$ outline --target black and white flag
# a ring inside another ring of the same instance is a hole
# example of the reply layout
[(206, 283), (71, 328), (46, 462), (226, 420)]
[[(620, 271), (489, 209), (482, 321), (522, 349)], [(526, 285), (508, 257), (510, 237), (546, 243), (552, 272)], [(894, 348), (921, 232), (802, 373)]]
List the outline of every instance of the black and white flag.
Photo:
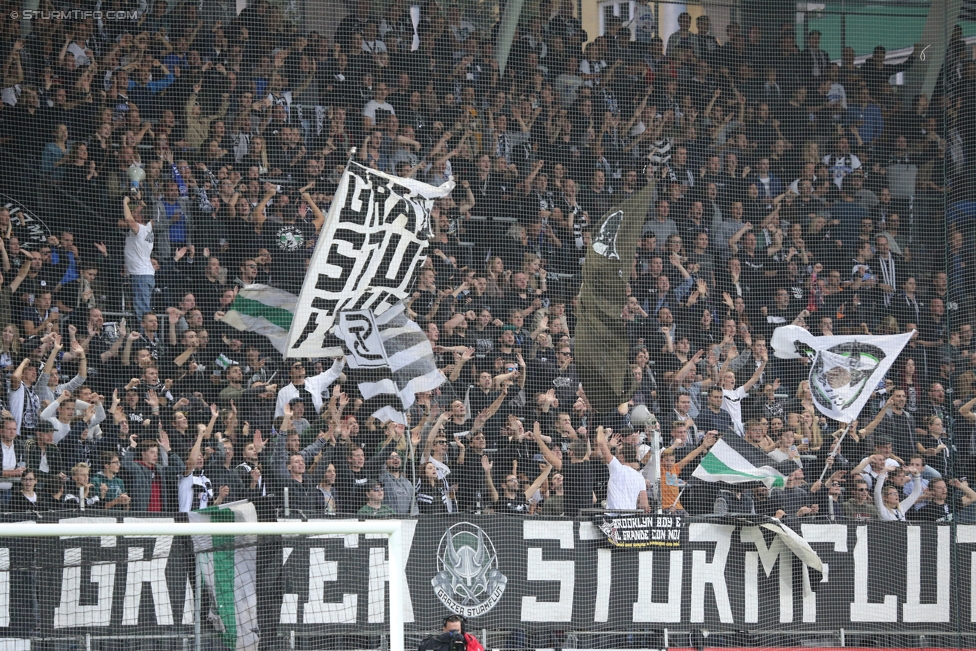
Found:
[(800, 326), (790, 325), (775, 329), (770, 343), (776, 357), (783, 359), (797, 359), (806, 356), (810, 361), (809, 383), (814, 402), (821, 413), (840, 422), (849, 423), (858, 417), (861, 410), (915, 332), (883, 336), (863, 335), (815, 336)]
[(407, 317), (404, 304), (400, 302), (380, 315), (375, 315), (369, 310), (341, 311), (334, 333), (345, 343), (346, 373), (350, 380), (357, 383), (359, 391), (369, 407), (373, 407), (370, 414), (382, 420), (392, 420), (406, 424), (405, 415), (400, 411), (408, 409), (414, 404), (416, 393), (434, 390), (446, 380), (436, 365), (432, 347), (426, 335), (416, 323)]
[(415, 272), (426, 257), (429, 233), (429, 213), (435, 199), (449, 195), (455, 185), (452, 179), (438, 188), (412, 179), (395, 177), (349, 161), (339, 184), (301, 290), (289, 333), (286, 358), (314, 358), (340, 356), (346, 354), (333, 331), (341, 311), (366, 311), (378, 317), (407, 296), (413, 284)]

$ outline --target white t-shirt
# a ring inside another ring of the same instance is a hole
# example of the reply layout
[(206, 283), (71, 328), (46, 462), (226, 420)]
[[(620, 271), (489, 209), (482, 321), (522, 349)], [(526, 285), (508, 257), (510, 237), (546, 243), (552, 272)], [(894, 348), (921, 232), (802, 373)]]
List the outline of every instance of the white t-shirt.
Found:
[(210, 480), (201, 474), (192, 473), (183, 477), (179, 483), (179, 512), (186, 512), (206, 508), (214, 498), (214, 492)]
[(721, 408), (730, 414), (734, 429), (739, 436), (744, 436), (744, 427), (742, 421), (741, 400), (745, 398), (748, 394), (744, 387), (739, 387), (733, 390), (722, 390), (723, 397)]
[(130, 275), (155, 275), (150, 258), (153, 248), (154, 237), (152, 223), (139, 225), (138, 234), (133, 233), (131, 229), (127, 233), (124, 250), (126, 269)]
[(840, 188), (845, 177), (862, 166), (861, 162), (857, 156), (853, 154), (841, 155), (829, 155), (824, 157), (823, 162), (830, 170), (836, 185)]
[[(0, 453), (2, 453), (2, 463), (0, 463), (0, 470), (6, 471), (16, 469), (18, 461), (16, 454), (15, 447), (12, 442), (9, 447), (0, 442)], [(11, 490), (13, 486), (11, 482), (0, 481), (0, 490)]]
[(40, 410), (40, 400), (36, 393), (25, 384), (21, 383), (20, 387), (16, 390), (8, 390), (8, 402), (9, 410), (17, 424), (17, 430), (19, 436), (23, 427), (27, 427), (30, 431), (36, 426)]
[(607, 488), (607, 509), (637, 510), (638, 499), (640, 492), (646, 490), (645, 478), (636, 470), (621, 463), (615, 456), (608, 465), (609, 477)]
[(371, 100), (366, 103), (361, 114), (365, 117), (369, 117), (375, 124), (376, 118), (376, 113), (378, 110), (387, 112), (387, 113), (395, 115), (395, 111), (392, 105), (387, 102), (378, 102), (375, 100)]
[(67, 51), (74, 56), (77, 67), (87, 66), (92, 63), (91, 59), (86, 52), (84, 45), (73, 41), (69, 46)]

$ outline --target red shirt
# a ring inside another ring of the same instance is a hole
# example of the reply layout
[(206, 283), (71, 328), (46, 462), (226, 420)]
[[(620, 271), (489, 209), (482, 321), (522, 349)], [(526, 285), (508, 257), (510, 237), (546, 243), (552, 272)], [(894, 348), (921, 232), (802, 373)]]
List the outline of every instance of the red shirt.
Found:
[(149, 501), (147, 510), (150, 512), (163, 512), (162, 487), (162, 479), (155, 470), (155, 466), (150, 466), (141, 460), (136, 462), (146, 467), (150, 471), (151, 481), (151, 488)]

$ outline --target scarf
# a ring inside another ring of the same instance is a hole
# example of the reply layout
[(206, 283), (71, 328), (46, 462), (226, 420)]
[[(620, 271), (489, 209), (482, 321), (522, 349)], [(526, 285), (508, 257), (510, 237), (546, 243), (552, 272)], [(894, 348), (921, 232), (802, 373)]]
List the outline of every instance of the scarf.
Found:
[[(897, 285), (895, 262), (890, 252), (886, 258), (878, 257), (878, 260), (885, 285), (886, 284), (895, 289)], [(890, 307), (892, 299), (893, 292), (886, 292), (882, 295), (885, 307)]]

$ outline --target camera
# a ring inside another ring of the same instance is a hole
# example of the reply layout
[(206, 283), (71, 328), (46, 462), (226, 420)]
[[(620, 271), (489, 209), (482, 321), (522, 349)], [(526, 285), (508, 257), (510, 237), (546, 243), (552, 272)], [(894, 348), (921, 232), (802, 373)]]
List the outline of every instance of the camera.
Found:
[(463, 634), (459, 631), (448, 631), (449, 645), (450, 651), (466, 651), (466, 641)]

